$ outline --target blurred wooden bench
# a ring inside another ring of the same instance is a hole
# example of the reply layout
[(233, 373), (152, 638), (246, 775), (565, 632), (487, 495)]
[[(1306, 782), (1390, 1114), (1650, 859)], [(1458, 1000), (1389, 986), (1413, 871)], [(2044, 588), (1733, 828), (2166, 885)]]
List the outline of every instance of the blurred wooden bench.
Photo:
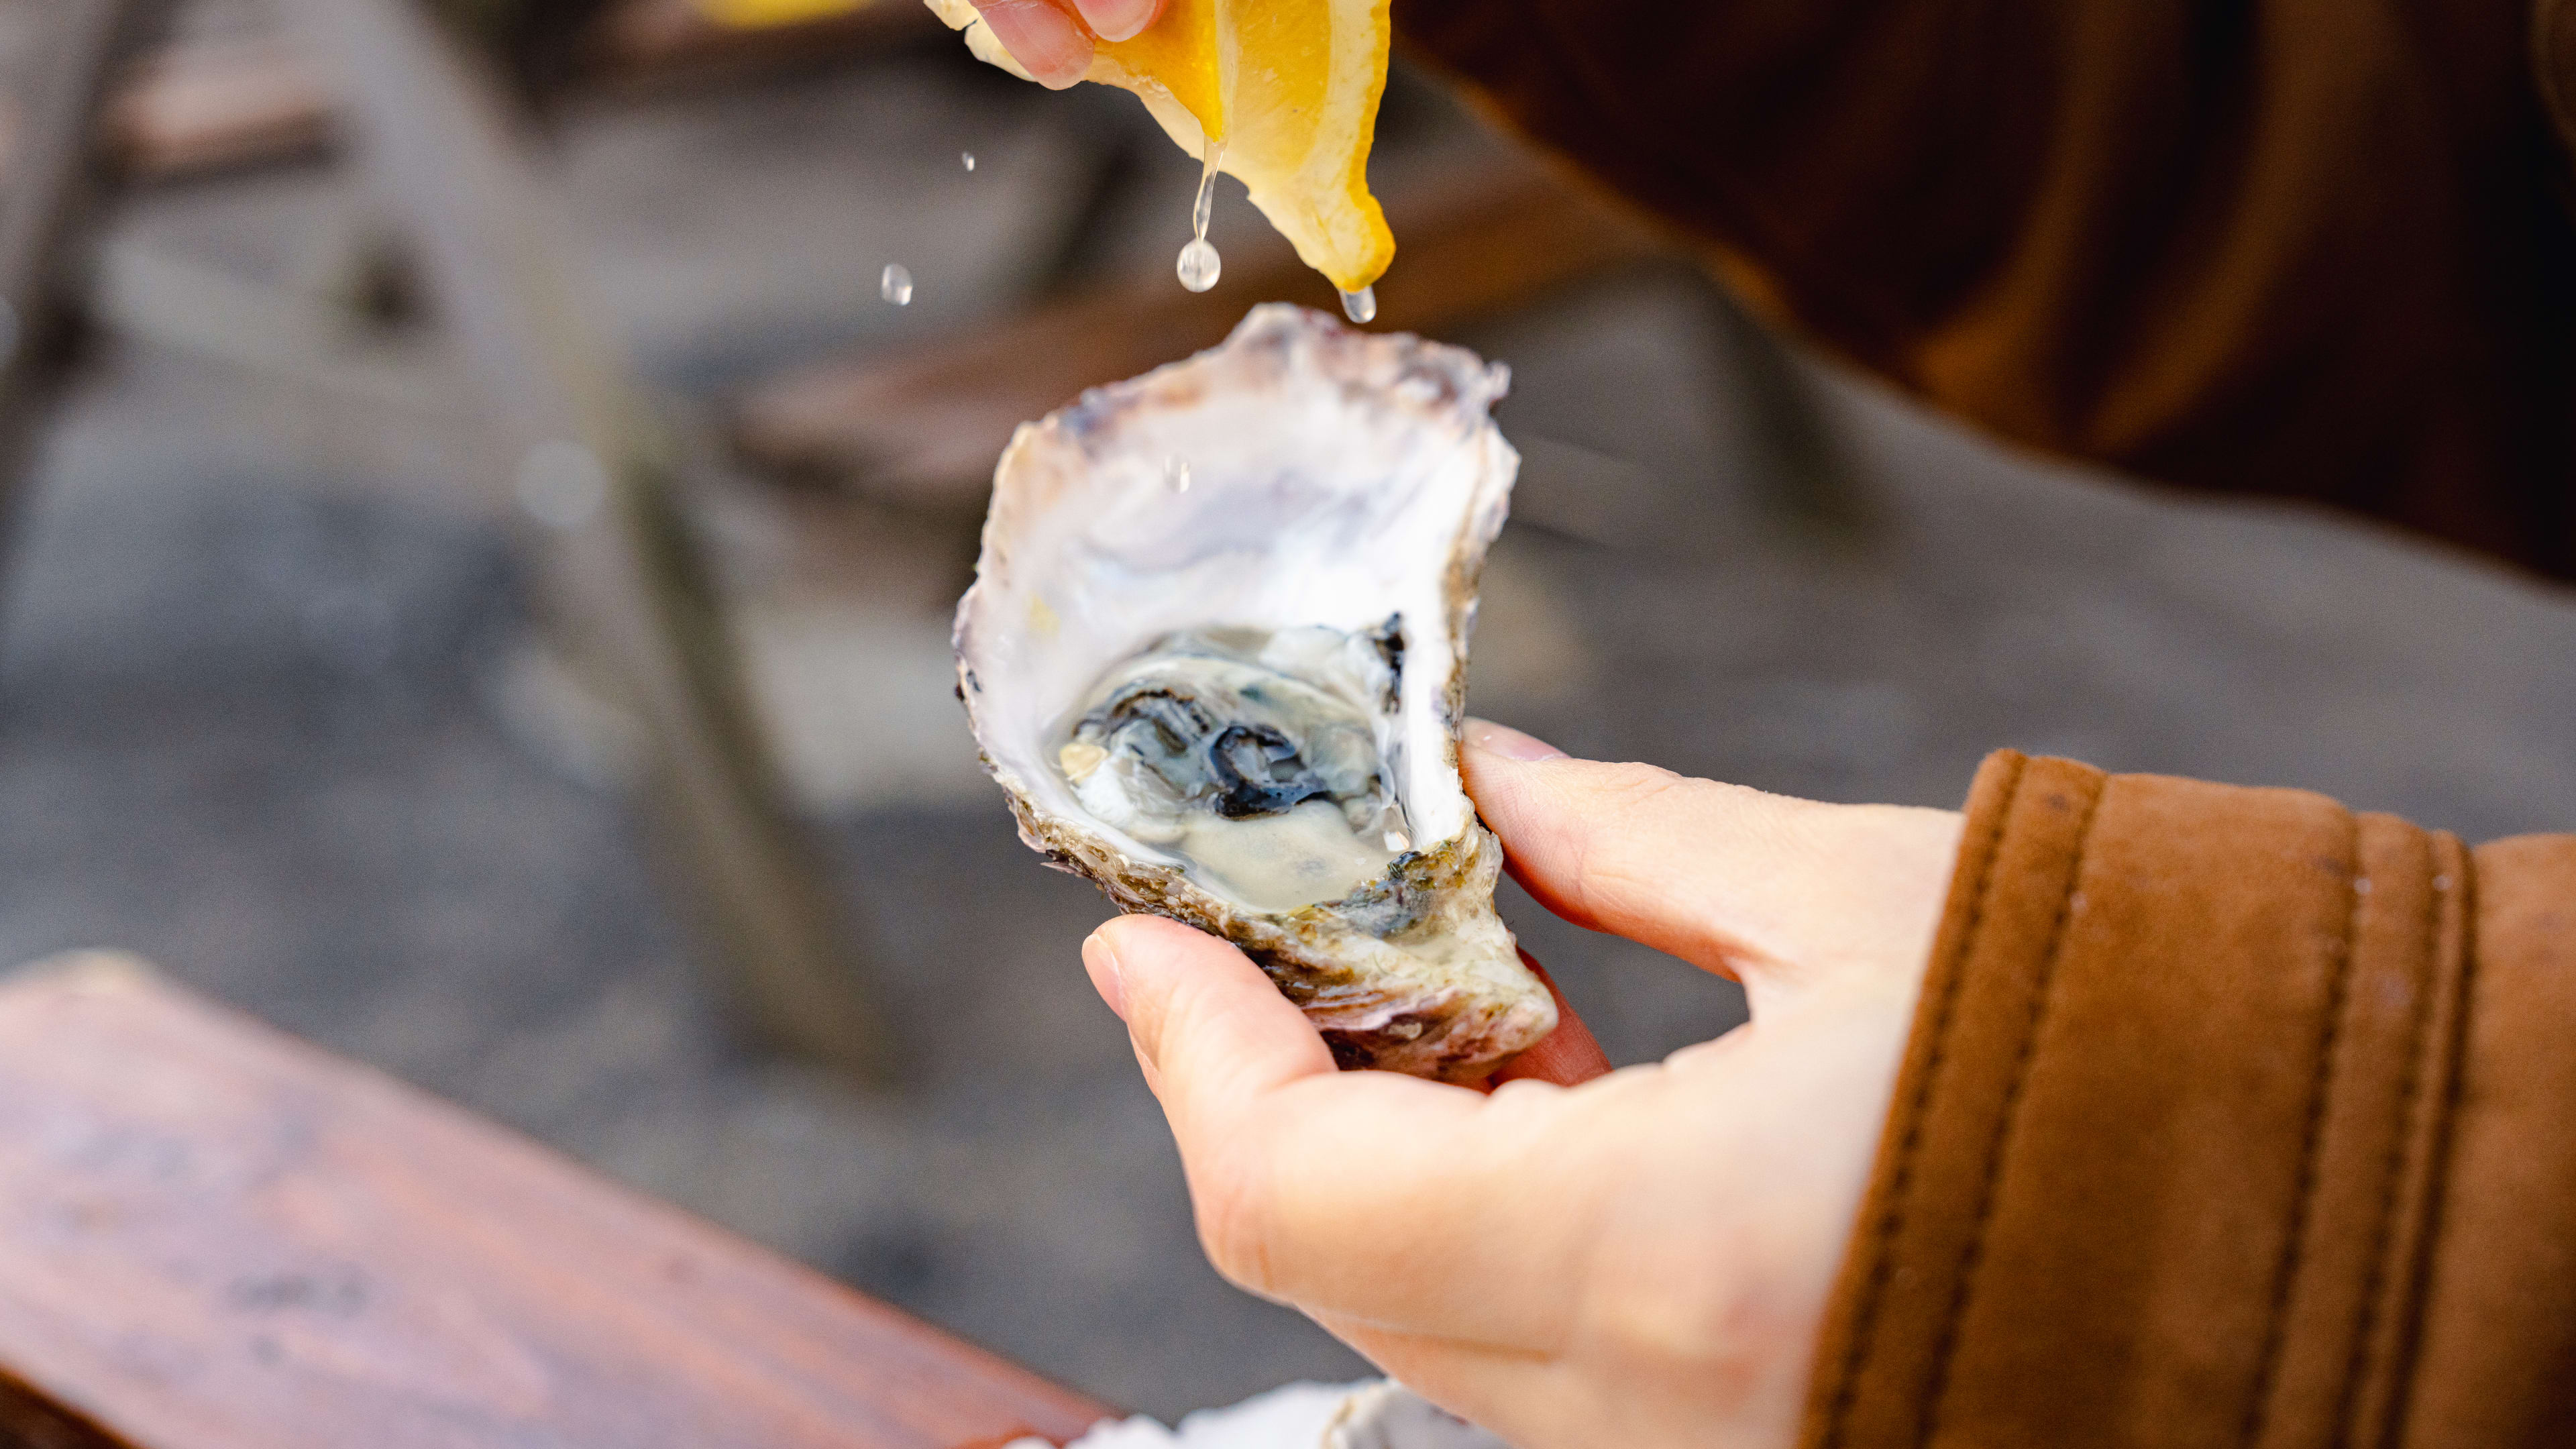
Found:
[(1103, 1407), (436, 1100), (175, 988), (127, 957), (64, 957), (0, 979), (0, 1443), (59, 1449), (409, 1449), (413, 1446), (616, 1446), (620, 1449), (983, 1449), (1031, 1432), (1062, 1442), (1102, 1417)]

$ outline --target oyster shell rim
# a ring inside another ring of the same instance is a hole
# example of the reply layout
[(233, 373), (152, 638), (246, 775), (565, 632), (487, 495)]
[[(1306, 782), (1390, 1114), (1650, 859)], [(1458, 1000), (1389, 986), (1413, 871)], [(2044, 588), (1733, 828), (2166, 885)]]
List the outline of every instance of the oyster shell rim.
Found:
[[(1123, 911), (1163, 915), (1218, 934), (1244, 950), (1322, 1031), (1338, 1063), (1452, 1080), (1476, 1080), (1549, 1034), (1558, 1019), (1553, 996), (1528, 968), (1491, 904), (1503, 849), (1474, 813), (1458, 776), (1469, 636), (1484, 559), (1504, 520), (1519, 459), (1489, 415), (1508, 385), (1507, 367), (1409, 334), (1359, 332), (1320, 312), (1274, 302), (1254, 307), (1220, 345), (1131, 379), (1089, 390), (1073, 403), (1017, 430), (999, 462), (973, 584), (960, 600), (952, 633), (959, 684), (982, 764), (1009, 798), (1021, 839), (1059, 869), (1087, 877)], [(1361, 964), (1403, 950), (1362, 933), (1334, 913), (1335, 901), (1267, 914), (1199, 886), (1181, 865), (1139, 858), (1107, 823), (1045, 809), (1027, 780), (990, 747), (979, 671), (979, 608), (1008, 570), (1012, 550), (1005, 532), (1021, 509), (1045, 506), (1018, 498), (1018, 468), (1044, 447), (1080, 444), (1126, 409), (1149, 401), (1193, 374), (1269, 348), (1312, 347), (1350, 395), (1366, 373), (1383, 373), (1369, 405), (1411, 409), (1434, 425), (1464, 423), (1460, 443), (1485, 450), (1437, 580), (1447, 667), (1433, 695), (1440, 756), (1407, 767), (1432, 766), (1464, 805), (1464, 823), (1398, 858), (1443, 903), (1427, 924), (1482, 960), (1508, 962), (1505, 990), (1481, 974), (1422, 966), (1370, 971)]]

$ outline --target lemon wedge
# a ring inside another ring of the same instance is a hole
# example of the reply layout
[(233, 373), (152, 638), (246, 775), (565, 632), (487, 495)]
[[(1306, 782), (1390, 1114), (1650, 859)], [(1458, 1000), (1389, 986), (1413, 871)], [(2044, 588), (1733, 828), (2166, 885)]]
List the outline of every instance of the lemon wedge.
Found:
[[(1392, 45), (1388, 0), (1172, 0), (1162, 19), (1127, 42), (1097, 42), (1088, 80), (1134, 91), (1173, 141), (1194, 158), (1205, 157), (1211, 138), (1221, 145), (1218, 168), (1244, 182), (1254, 204), (1292, 244), (1300, 258), (1346, 293), (1360, 293), (1386, 272), (1395, 244), (1365, 175)], [(1026, 78), (966, 0), (925, 0), (934, 13), (965, 36), (976, 56)]]
[(715, 24), (726, 28), (747, 30), (789, 26), (840, 17), (866, 8), (873, 0), (692, 0), (692, 7)]

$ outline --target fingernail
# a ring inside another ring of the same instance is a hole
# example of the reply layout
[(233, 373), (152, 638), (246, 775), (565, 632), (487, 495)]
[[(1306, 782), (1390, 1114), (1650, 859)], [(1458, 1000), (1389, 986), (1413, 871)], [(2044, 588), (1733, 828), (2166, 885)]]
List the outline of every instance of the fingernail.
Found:
[(1082, 958), (1087, 972), (1096, 990), (1115, 1015), (1124, 1021), (1126, 1016), (1123, 980), (1116, 954), (1102, 935), (1096, 930), (1082, 945)]
[(1077, 7), (1086, 21), (1102, 40), (1116, 42), (1127, 40), (1142, 32), (1154, 18), (1157, 0), (1076, 0)]
[(1044, 0), (1000, 0), (978, 7), (983, 18), (1005, 50), (1040, 83), (1057, 90), (1079, 83), (1090, 66), (1091, 41), (1064, 12)]
[(1465, 740), (1469, 747), (1500, 755), (1516, 761), (1531, 762), (1568, 758), (1565, 752), (1519, 731), (1484, 720), (1471, 718), (1465, 725)]

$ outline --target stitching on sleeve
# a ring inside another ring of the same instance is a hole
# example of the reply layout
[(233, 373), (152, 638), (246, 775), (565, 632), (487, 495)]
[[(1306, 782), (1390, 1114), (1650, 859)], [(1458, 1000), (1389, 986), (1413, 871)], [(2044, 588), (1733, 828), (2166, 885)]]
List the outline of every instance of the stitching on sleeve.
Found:
[[(2449, 1060), (2424, 1152), (2428, 1180), (2423, 1188), (2426, 1203), (2414, 1257), (2400, 1292), (2419, 1304), (2428, 1287), (2450, 1159), (2451, 1131), (2463, 1092), (2476, 966), (2476, 868), (2473, 854), (2448, 834), (2436, 836), (2435, 870), (2449, 875), (2454, 887), (2435, 896), (2446, 897), (2458, 923), (2459, 967), (2452, 982), (2441, 981), (2442, 943), (2435, 939), (2428, 991), (2445, 990), (2458, 1003), (2447, 1031), (2441, 1034), (2449, 1049)], [(2417, 1347), (2415, 1325), (2401, 1325), (2401, 1339), (2386, 1368), (2392, 1385), (2379, 1436), (2383, 1449), (2399, 1444), (2409, 1408)]]
[(2251, 1449), (2267, 1427), (2270, 1403), (2286, 1348), (2288, 1314), (2320, 1185), (2323, 1130), (2335, 1069), (2344, 1040), (2341, 1028), (2354, 967), (2361, 916), (2370, 898), (2357, 889), (2361, 867), (2361, 820), (2352, 816), (2351, 872), (2347, 887), (2352, 896), (2340, 957), (2329, 980), (2327, 1004), (2312, 1083), (2301, 1152), (2296, 1211), (2291, 1220), (2275, 1282), (2253, 1394), (2245, 1415), (2242, 1442)]
[(2027, 770), (2027, 758), (2013, 760), (2011, 778), (1994, 812), (1995, 830), (1979, 845), (1978, 877), (1958, 949), (1947, 964), (1948, 970), (1930, 1023), (1929, 1046), (1923, 1074), (1903, 1107), (1903, 1127), (1890, 1171), (1887, 1206), (1870, 1237), (1871, 1270), (1855, 1309), (1852, 1336), (1839, 1368), (1821, 1442), (1825, 1449), (1842, 1444), (1849, 1415), (1857, 1400), (1859, 1375), (1873, 1341), (1880, 1307), (1893, 1267), (1893, 1244), (1903, 1225), (1913, 1185), (1913, 1170), (1931, 1097), (1945, 1064), (1948, 1035), (1968, 963), (1973, 957), (1995, 884), (1994, 871)]
[[(2429, 1027), (2436, 1015), (2430, 1008), (2437, 988), (2440, 945), (2439, 926), (2444, 892), (2432, 888), (2428, 878), (2421, 939), (2424, 945), (2420, 962), (2414, 973), (2416, 989), (2408, 1026), (2410, 1048), (2383, 1171), (2383, 1181), (2348, 1362), (2332, 1421), (2348, 1443), (2357, 1441), (2359, 1425), (2352, 1424), (2388, 1277), (2386, 1258), (2391, 1249), (2405, 1173), (2415, 1143), (2414, 1119), (2432, 1037)], [(2427, 877), (2442, 873), (2439, 842), (2428, 841)]]
[(2111, 782), (2105, 782), (2093, 794), (2077, 832), (2073, 863), (2042, 960), (2041, 975), (2034, 987), (2030, 1012), (1989, 1147), (1974, 1223), (1950, 1304), (1934, 1348), (1932, 1373), (1925, 1398), (1929, 1405), (1917, 1443), (1928, 1445), (1936, 1436), (1945, 1401), (1960, 1330), (1970, 1304), (1999, 1187), (2030, 1070), (2045, 1022), (2075, 898), (2079, 895), (2092, 832)]

